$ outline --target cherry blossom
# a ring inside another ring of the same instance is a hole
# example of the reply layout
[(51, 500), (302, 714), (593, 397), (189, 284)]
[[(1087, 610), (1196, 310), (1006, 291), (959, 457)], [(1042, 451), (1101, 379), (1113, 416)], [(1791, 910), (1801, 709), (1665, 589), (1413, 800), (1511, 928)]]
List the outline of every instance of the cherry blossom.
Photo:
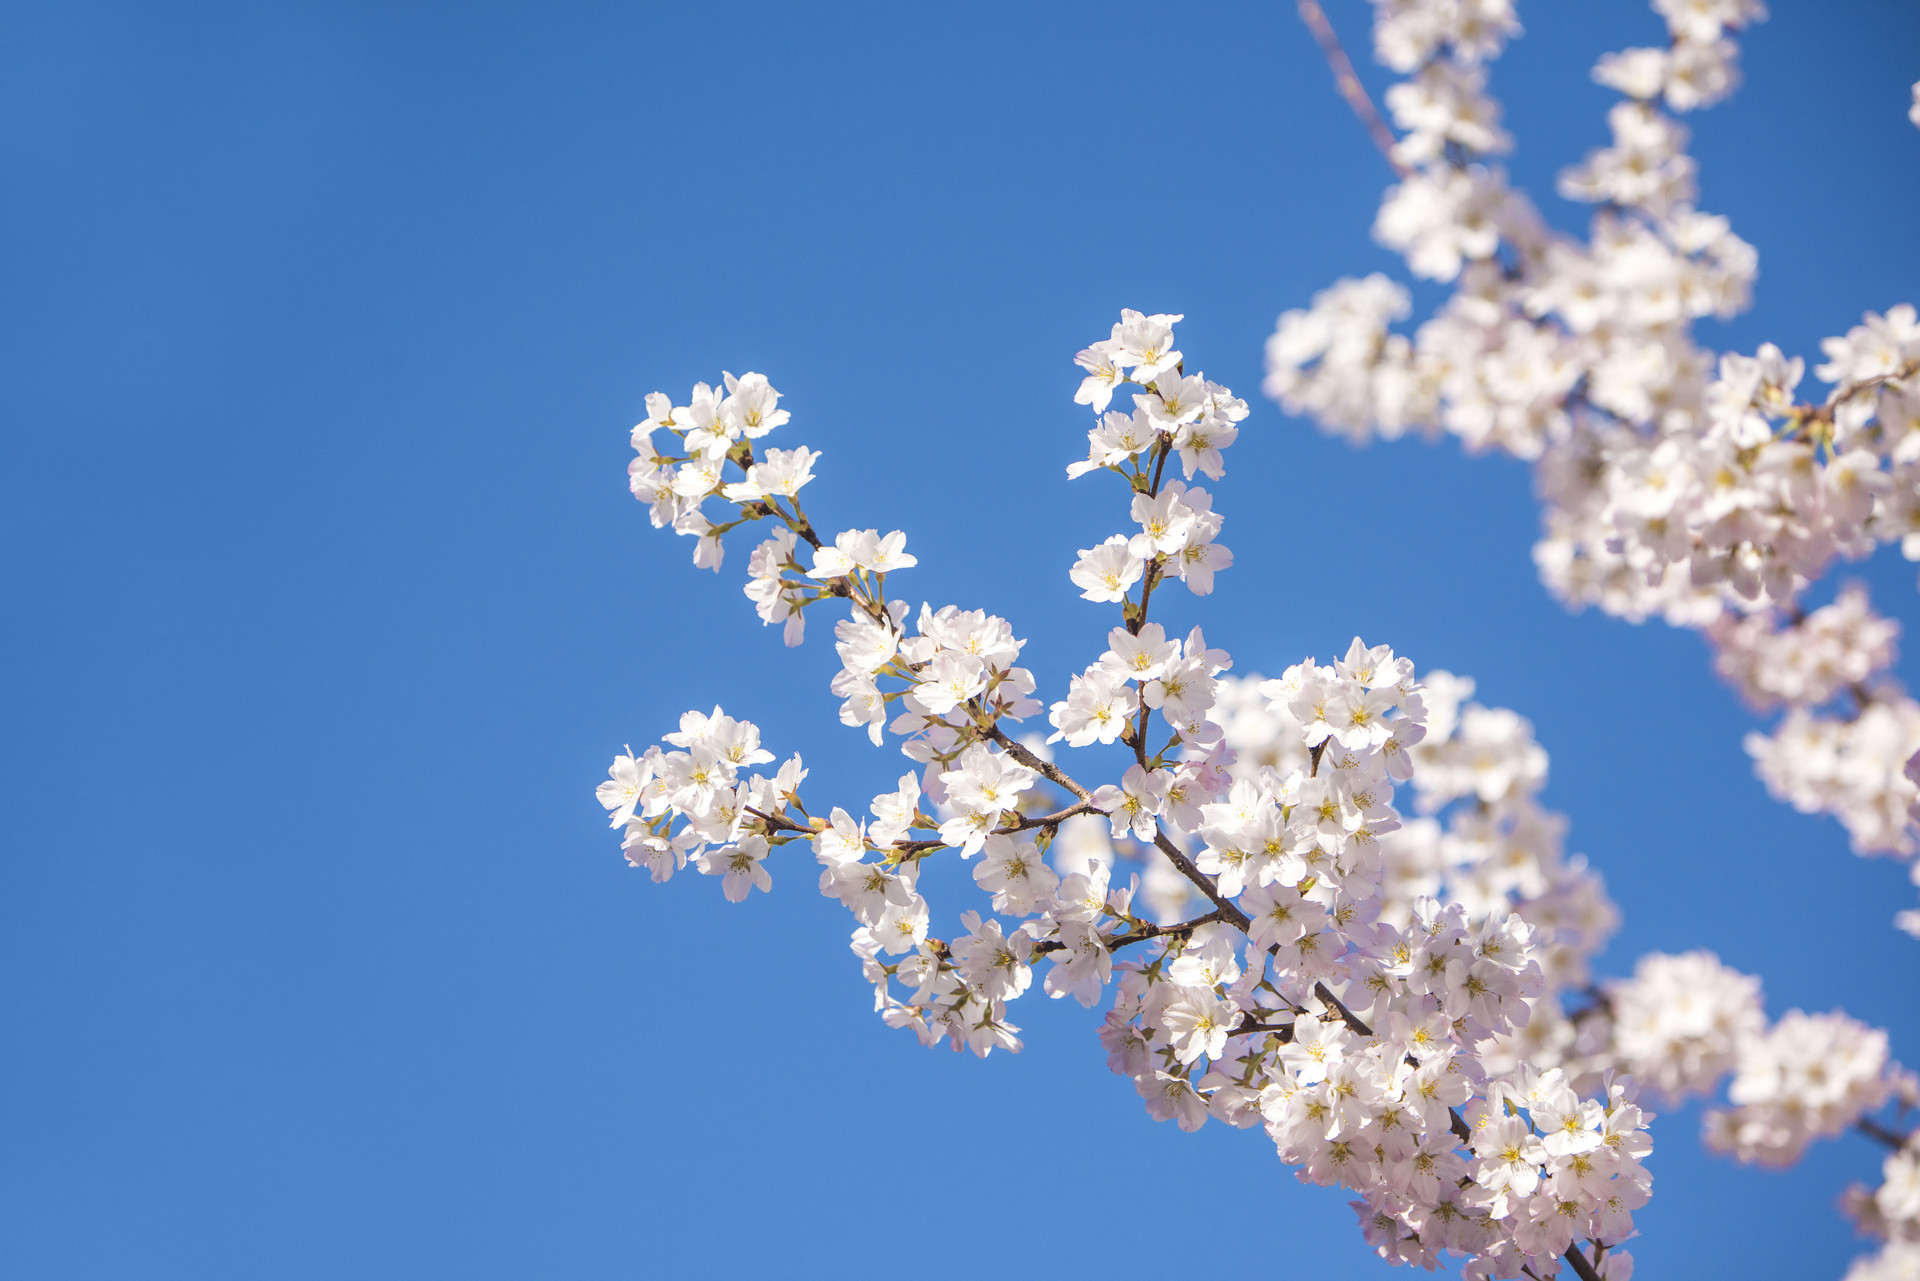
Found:
[[(1186, 478), (1219, 480), (1247, 406), (1184, 364), (1171, 316), (1126, 311), (1108, 339), (1082, 350), (1079, 402), (1095, 410), (1087, 460), (1069, 478), (1112, 471), (1124, 482), (1128, 527), (1085, 549), (1063, 575), (1087, 600), (1120, 607), (1103, 649), (1047, 706), (1010, 622), (982, 611), (909, 604), (890, 595), (891, 575), (914, 566), (903, 533), (853, 529), (823, 539), (799, 503), (819, 454), (755, 443), (791, 418), (764, 377), (725, 378), (726, 398), (700, 384), (685, 408), (651, 395), (630, 480), (657, 523), (700, 535), (696, 564), (720, 566), (724, 536), (745, 523), (774, 522), (749, 559), (747, 592), (761, 618), (800, 644), (805, 612), (834, 597), (848, 607), (833, 627), (839, 719), (881, 744), (891, 738), (917, 767), (864, 807), (806, 808), (799, 756), (777, 766), (752, 722), (690, 711), (660, 747), (619, 755), (599, 791), (631, 862), (663, 881), (691, 861), (734, 901), (770, 888), (782, 847), (805, 844), (819, 867), (819, 889), (855, 917), (850, 943), (885, 1023), (981, 1056), (1022, 1045), (1007, 1006), (1035, 989), (1091, 1007), (1111, 998), (1099, 1035), (1156, 1120), (1262, 1130), (1302, 1180), (1350, 1189), (1367, 1239), (1387, 1257), (1422, 1263), (1462, 1254), (1475, 1276), (1628, 1270), (1622, 1244), (1648, 1191), (1646, 1122), (1623, 1077), (1582, 1095), (1558, 1066), (1530, 1064), (1514, 1047), (1550, 991), (1577, 980), (1613, 918), (1595, 877), (1550, 849), (1554, 825), (1533, 807), (1546, 759), (1513, 713), (1459, 705), (1472, 684), (1436, 672), (1432, 703), (1410, 660), (1355, 638), (1331, 664), (1305, 659), (1271, 681), (1227, 675), (1233, 660), (1196, 630), (1179, 638), (1148, 617), (1155, 590), (1177, 580), (1202, 597), (1231, 562), (1212, 495)], [(1393, 795), (1410, 777), (1426, 813), (1473, 795), (1484, 812), (1457, 840), (1508, 841), (1533, 852), (1448, 879), (1408, 871), (1428, 837), (1407, 835)], [(966, 859), (988, 910), (964, 909), (947, 939), (920, 881), (924, 861)], [(1052, 752), (1116, 744), (1133, 756), (1116, 779), (1085, 785)], [(1053, 737), (1008, 729), (1046, 709)], [(1106, 409), (1123, 390), (1133, 397), (1131, 418)], [(679, 437), (684, 452), (658, 452), (661, 432)]]
[[(1471, 451), (1499, 450), (1533, 462), (1544, 505), (1535, 559), (1545, 585), (1571, 607), (1704, 629), (1718, 651), (1717, 666), (1759, 710), (1787, 709), (1772, 733), (1751, 736), (1747, 747), (1771, 792), (1801, 809), (1835, 814), (1860, 852), (1912, 859), (1920, 842), (1906, 811), (1920, 799), (1903, 767), (1920, 749), (1920, 706), (1887, 677), (1893, 629), (1855, 588), (1812, 611), (1801, 602), (1833, 565), (1890, 543), (1920, 562), (1920, 319), (1902, 302), (1823, 342), (1818, 364), (1763, 342), (1754, 353), (1707, 351), (1694, 336), (1694, 322), (1743, 310), (1757, 273), (1757, 254), (1720, 217), (1701, 210), (1683, 115), (1723, 100), (1738, 84), (1736, 36), (1767, 13), (1752, 0), (1656, 0), (1670, 43), (1602, 55), (1593, 78), (1622, 95), (1606, 116), (1611, 141), (1560, 175), (1560, 195), (1597, 206), (1584, 239), (1553, 232), (1492, 160), (1512, 147), (1487, 88), (1486, 64), (1518, 30), (1512, 6), (1375, 0), (1375, 53), (1404, 78), (1384, 95), (1393, 128), (1342, 82), (1396, 170), (1373, 228), (1378, 241), (1403, 254), (1412, 275), (1454, 284), (1454, 294), (1410, 334), (1394, 331), (1412, 312), (1408, 290), (1383, 274), (1339, 281), (1281, 317), (1267, 345), (1266, 394), (1350, 441), (1452, 433)], [(1900, 925), (1920, 935), (1920, 914), (1901, 914)], [(1827, 391), (1802, 390), (1809, 372)]]

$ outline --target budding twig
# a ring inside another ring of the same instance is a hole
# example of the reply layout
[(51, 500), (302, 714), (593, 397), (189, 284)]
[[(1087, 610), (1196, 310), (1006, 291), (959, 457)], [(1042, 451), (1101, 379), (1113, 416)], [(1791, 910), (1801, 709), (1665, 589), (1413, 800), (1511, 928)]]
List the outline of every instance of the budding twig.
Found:
[(995, 828), (995, 834), (1009, 834), (1041, 827), (1054, 828), (1067, 819), (1084, 814), (1098, 812), (1089, 800), (1084, 799), (1067, 807), (1049, 814), (1034, 816), (1019, 815), (1015, 822)]
[[(1204, 925), (1220, 921), (1220, 913), (1214, 912), (1189, 921), (1170, 926), (1145, 925), (1124, 935), (1106, 940), (1107, 950), (1112, 951), (1129, 944), (1163, 937), (1183, 936)], [(1057, 940), (1044, 940), (1034, 946), (1033, 950), (1036, 955), (1065, 949), (1066, 945)]]

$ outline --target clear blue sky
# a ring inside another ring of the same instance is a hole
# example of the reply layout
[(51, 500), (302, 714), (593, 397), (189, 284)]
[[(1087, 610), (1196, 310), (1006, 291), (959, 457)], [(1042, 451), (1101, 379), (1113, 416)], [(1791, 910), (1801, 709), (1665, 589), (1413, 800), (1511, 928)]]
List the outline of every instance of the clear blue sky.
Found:
[[(733, 907), (699, 876), (656, 887), (626, 869), (591, 793), (612, 753), (717, 700), (813, 764), (812, 794), (864, 800), (902, 767), (832, 720), (829, 646), (784, 650), (739, 595), (745, 551), (716, 579), (625, 494), (626, 432), (647, 392), (757, 368), (787, 394), (792, 438), (825, 451), (808, 504), (822, 525), (906, 527), (920, 560), (910, 591), (1012, 617), (1044, 683), (1084, 664), (1111, 619), (1065, 584), (1074, 549), (1121, 526), (1113, 493), (1062, 479), (1087, 426), (1069, 357), (1126, 307), (1184, 312), (1188, 359), (1255, 401), (1217, 498), (1238, 563), (1193, 617), (1247, 669), (1340, 650), (1353, 634), (1479, 679), (1481, 696), (1534, 719), (1576, 848), (1602, 866), (1627, 920), (1602, 969), (1654, 948), (1705, 946), (1765, 978), (1770, 1011), (1835, 1006), (1894, 1029), (1896, 1053), (1920, 1063), (1919, 946), (1887, 923), (1914, 895), (1894, 866), (1852, 858), (1838, 825), (1771, 803), (1738, 746), (1750, 724), (1692, 634), (1561, 612), (1527, 559), (1537, 520), (1524, 467), (1411, 444), (1353, 452), (1257, 400), (1260, 346), (1276, 315), (1341, 274), (1394, 265), (1366, 236), (1385, 175), (1287, 4), (144, 6), (16, 2), (0, 16), (0, 408), (8, 454), (0, 475), (0, 1000), (0, 1274), (23, 1278), (835, 1276), (1136, 1275), (1221, 1263), (1276, 1276), (1376, 1276), (1339, 1193), (1296, 1186), (1261, 1134), (1152, 1124), (1073, 1003), (1022, 1002), (1029, 1050), (983, 1062), (925, 1050), (872, 1017), (838, 905), (818, 898), (803, 858), (775, 865), (776, 894)], [(1762, 251), (1758, 308), (1706, 340), (1798, 350), (1920, 290), (1920, 134), (1903, 117), (1920, 65), (1920, 8), (1903, 0), (1784, 0), (1747, 42), (1740, 96), (1695, 120), (1705, 199)], [(1691, 1109), (1658, 1122), (1642, 1276), (1838, 1277), (1855, 1247), (1832, 1201), (1880, 1159), (1864, 1140), (1840, 1139), (1785, 1176), (1704, 1157)], [(1550, 176), (1603, 138), (1608, 94), (1585, 79), (1597, 53), (1660, 38), (1641, 3), (1533, 3), (1494, 81), (1522, 145), (1512, 169), (1566, 225)], [(1912, 567), (1884, 556), (1864, 569), (1884, 607), (1917, 626)], [(979, 497), (938, 513), (920, 496), (928, 478)], [(1334, 19), (1363, 53), (1363, 5), (1334, 0)]]

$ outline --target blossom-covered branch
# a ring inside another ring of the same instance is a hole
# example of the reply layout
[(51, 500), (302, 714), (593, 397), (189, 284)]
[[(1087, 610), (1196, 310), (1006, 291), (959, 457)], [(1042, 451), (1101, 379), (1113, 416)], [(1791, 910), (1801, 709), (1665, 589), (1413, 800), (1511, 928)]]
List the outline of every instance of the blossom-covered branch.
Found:
[[(1861, 665), (1888, 626), (1855, 594), (1840, 612), (1860, 622), (1850, 632), (1827, 610), (1804, 616), (1799, 597), (1839, 559), (1857, 559), (1890, 542), (1920, 561), (1920, 320), (1904, 302), (1823, 343), (1825, 396), (1801, 399), (1805, 362), (1764, 343), (1753, 356), (1707, 352), (1692, 335), (1696, 319), (1730, 316), (1748, 305), (1758, 257), (1722, 217), (1699, 211), (1687, 133), (1676, 117), (1725, 98), (1738, 82), (1736, 34), (1766, 14), (1757, 0), (1654, 0), (1670, 40), (1602, 57), (1593, 76), (1623, 96), (1607, 116), (1614, 140), (1562, 175), (1561, 195), (1599, 206), (1585, 241), (1553, 232), (1492, 159), (1513, 146), (1486, 86), (1486, 66), (1519, 29), (1511, 0), (1375, 0), (1375, 53), (1404, 79), (1385, 98), (1400, 135), (1390, 149), (1401, 178), (1385, 195), (1373, 232), (1419, 276), (1457, 284), (1455, 294), (1409, 337), (1392, 329), (1411, 312), (1407, 289), (1379, 274), (1341, 281), (1282, 318), (1267, 345), (1267, 394), (1352, 440), (1453, 433), (1472, 451), (1499, 450), (1533, 462), (1545, 508), (1535, 558), (1547, 587), (1570, 605), (1703, 629), (1720, 652), (1719, 666), (1765, 704), (1789, 709), (1773, 734), (1752, 736), (1747, 746), (1771, 791), (1803, 810), (1835, 813), (1860, 852), (1907, 859), (1920, 880), (1920, 706), (1883, 672), (1892, 659)], [(1858, 674), (1843, 706), (1827, 706), (1831, 683), (1785, 692), (1816, 654)], [(1920, 911), (1907, 911), (1898, 923), (1920, 936)]]
[[(853, 912), (852, 944), (885, 1022), (981, 1055), (1021, 1046), (1006, 1010), (1046, 964), (1041, 990), (1091, 1007), (1115, 989), (1100, 1031), (1113, 1069), (1131, 1078), (1153, 1116), (1195, 1130), (1209, 1119), (1265, 1132), (1303, 1180), (1352, 1188), (1365, 1238), (1390, 1259), (1430, 1265), (1445, 1252), (1468, 1256), (1471, 1276), (1627, 1275), (1633, 1211), (1648, 1198), (1646, 1121), (1625, 1078), (1607, 1078), (1586, 1098), (1558, 1067), (1539, 1069), (1512, 1053), (1550, 974), (1569, 971), (1580, 928), (1532, 924), (1523, 908), (1393, 896), (1384, 850), (1402, 823), (1391, 802), (1429, 728), (1428, 694), (1408, 660), (1356, 640), (1334, 664), (1298, 663), (1274, 681), (1233, 681), (1231, 658), (1195, 629), (1181, 639), (1150, 618), (1155, 590), (1176, 580), (1201, 597), (1232, 563), (1205, 479), (1219, 481), (1246, 405), (1187, 367), (1169, 316), (1125, 312), (1109, 337), (1082, 350), (1079, 400), (1098, 416), (1072, 478), (1105, 471), (1126, 484), (1129, 527), (1083, 550), (1065, 575), (1087, 600), (1119, 607), (1104, 651), (1043, 708), (1033, 675), (1013, 664), (1024, 643), (1000, 617), (890, 598), (887, 576), (913, 565), (902, 534), (851, 530), (821, 541), (797, 502), (819, 456), (803, 448), (755, 456), (748, 442), (788, 419), (764, 377), (727, 378), (725, 397), (700, 384), (686, 407), (650, 396), (632, 476), (656, 523), (696, 537), (696, 564), (719, 567), (723, 535), (749, 521), (779, 522), (750, 558), (748, 592), (763, 620), (801, 642), (804, 611), (835, 595), (851, 609), (835, 626), (839, 718), (917, 762), (858, 819), (840, 806), (810, 814), (799, 794), (807, 773), (797, 755), (776, 768), (751, 723), (690, 711), (661, 747), (617, 757), (600, 794), (632, 862), (663, 882), (690, 862), (736, 900), (771, 887), (770, 856), (796, 841), (812, 847), (822, 890)], [(969, 860), (988, 912), (964, 910), (950, 939), (934, 938), (918, 870), (935, 856)], [(1116, 780), (1084, 785), (1053, 754), (1120, 742), (1133, 758)], [(1255, 707), (1277, 725), (1282, 757), (1262, 762), (1227, 745), (1235, 723)], [(1054, 733), (1047, 741), (1007, 728), (1044, 710)], [(1142, 865), (1126, 885), (1113, 878), (1122, 857)], [(715, 499), (734, 508), (716, 524), (702, 508)]]

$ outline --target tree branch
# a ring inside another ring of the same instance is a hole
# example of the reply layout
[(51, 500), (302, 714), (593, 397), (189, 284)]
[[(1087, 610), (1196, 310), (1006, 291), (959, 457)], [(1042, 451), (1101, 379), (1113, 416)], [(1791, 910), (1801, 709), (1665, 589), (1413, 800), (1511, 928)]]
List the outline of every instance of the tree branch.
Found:
[(1583, 991), (1592, 1003), (1568, 1015), (1568, 1021), (1576, 1026), (1588, 1018), (1603, 1014), (1611, 1019), (1613, 1013), (1611, 998), (1605, 990), (1590, 983)]
[(1217, 917), (1246, 932), (1252, 921), (1231, 899), (1221, 896), (1212, 880), (1198, 869), (1193, 863), (1155, 824), (1154, 844), (1184, 876), (1198, 888), (1218, 908)]
[(1862, 392), (1872, 390), (1889, 383), (1902, 381), (1920, 372), (1920, 360), (1916, 360), (1888, 373), (1874, 376), (1838, 388), (1831, 394), (1827, 403), (1817, 407), (1810, 406), (1802, 407), (1796, 405), (1796, 412), (1803, 407), (1806, 411), (1799, 415), (1801, 422), (1818, 421), (1831, 425), (1838, 406)]
[(816, 834), (816, 829), (810, 826), (797, 823), (792, 820), (780, 815), (769, 814), (749, 806), (746, 812), (762, 820), (770, 830), (795, 832), (811, 836)]
[(1005, 835), (1040, 827), (1054, 827), (1068, 819), (1079, 815), (1100, 812), (1087, 800), (1081, 800), (1061, 810), (1048, 814), (1037, 816), (1018, 815), (1014, 823), (994, 828), (995, 834)]
[(1593, 1264), (1579, 1248), (1577, 1244), (1570, 1245), (1563, 1256), (1582, 1281), (1602, 1281)]
[(1012, 739), (995, 722), (987, 728), (988, 736), (1025, 767), (1035, 770), (1082, 801), (1090, 801), (1091, 793), (1052, 763), (1045, 760), (1023, 745)]
[(1357, 77), (1352, 63), (1317, 0), (1297, 0), (1296, 7), (1300, 17), (1320, 47), (1333, 73), (1336, 89), (1365, 128), (1374, 144), (1400, 178), (1412, 177), (1413, 169), (1394, 156), (1396, 139)]
[[(1218, 911), (1192, 920), (1169, 926), (1147, 925), (1123, 935), (1106, 941), (1108, 950), (1112, 951), (1129, 944), (1164, 937), (1187, 934), (1200, 926), (1217, 922), (1221, 919)], [(1064, 949), (1066, 945), (1057, 940), (1045, 940), (1035, 945), (1033, 951), (1036, 955)]]
[(1349, 1010), (1332, 992), (1323, 982), (1316, 982), (1313, 993), (1326, 1006), (1336, 1012), (1349, 1029), (1360, 1036), (1370, 1038), (1374, 1036), (1372, 1029)]
[(1267, 1024), (1255, 1022), (1244, 1022), (1229, 1030), (1229, 1036), (1235, 1036), (1255, 1034), (1270, 1034), (1277, 1035), (1283, 1043), (1292, 1041), (1293, 1031), (1293, 1024)]
[(1920, 1131), (1909, 1132), (1904, 1134), (1884, 1126), (1864, 1115), (1856, 1119), (1855, 1125), (1862, 1133), (1895, 1151), (1903, 1149)]
[[(1130, 618), (1123, 618), (1124, 624), (1131, 634), (1138, 635), (1146, 621), (1149, 601), (1157, 580), (1160, 576), (1157, 557), (1149, 558), (1145, 569), (1141, 600)], [(1161, 480), (1167, 459), (1172, 450), (1170, 437), (1161, 437), (1153, 478), (1146, 493), (1150, 498), (1158, 495)], [(1144, 729), (1147, 717), (1143, 715), (1141, 722), (1141, 741), (1144, 742)], [(1144, 765), (1144, 754), (1141, 760)]]

